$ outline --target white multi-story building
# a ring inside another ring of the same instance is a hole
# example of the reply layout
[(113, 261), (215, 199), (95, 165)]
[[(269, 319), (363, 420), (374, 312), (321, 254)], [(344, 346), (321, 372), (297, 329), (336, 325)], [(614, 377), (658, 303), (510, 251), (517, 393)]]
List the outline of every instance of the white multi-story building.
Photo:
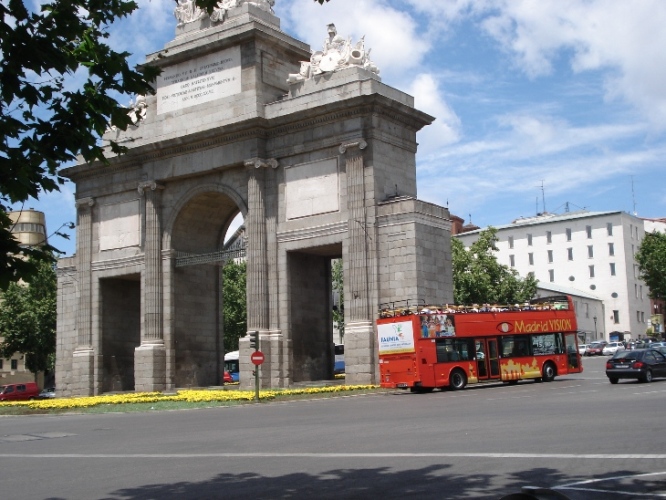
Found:
[[(635, 339), (645, 337), (651, 312), (647, 286), (639, 277), (639, 269), (634, 257), (645, 234), (644, 220), (621, 211), (601, 212), (579, 211), (559, 215), (546, 213), (534, 217), (517, 219), (510, 224), (498, 227), (497, 257), (499, 262), (517, 270), (522, 277), (531, 273), (540, 281), (573, 288), (597, 296), (604, 303), (604, 314), (597, 318), (598, 336), (609, 340), (615, 331)], [(477, 239), (482, 229), (456, 235), (468, 248)]]

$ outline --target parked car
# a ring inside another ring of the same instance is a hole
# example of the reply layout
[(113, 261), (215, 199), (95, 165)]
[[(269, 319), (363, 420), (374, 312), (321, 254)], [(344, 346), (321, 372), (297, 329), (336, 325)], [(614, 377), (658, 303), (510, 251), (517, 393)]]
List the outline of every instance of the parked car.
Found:
[(4, 385), (0, 387), (0, 401), (21, 400), (33, 400), (38, 398), (40, 391), (36, 383), (34, 382), (26, 382), (24, 383), (17, 383)]
[(656, 349), (636, 349), (630, 350), (618, 351), (606, 364), (606, 374), (611, 384), (616, 384), (620, 378), (636, 379), (642, 382), (650, 383), (654, 378), (661, 377), (666, 377), (666, 356)]
[(39, 398), (42, 399), (51, 399), (56, 397), (55, 391), (57, 390), (53, 387), (49, 388), (46, 388), (42, 390), (39, 394)]
[(225, 370), (223, 375), (223, 379), (224, 383), (233, 383), (234, 381), (229, 371)]
[(580, 355), (585, 355), (588, 344), (579, 344), (578, 346), (578, 350)]
[(649, 348), (653, 348), (656, 349), (660, 347), (666, 347), (666, 342), (654, 342), (649, 345)]
[(600, 342), (594, 342), (588, 345), (586, 349), (585, 354), (587, 356), (602, 355), (603, 348), (606, 344), (608, 342), (602, 341)]
[(612, 355), (621, 350), (625, 350), (624, 344), (621, 342), (610, 342), (603, 347), (602, 352), (603, 355)]

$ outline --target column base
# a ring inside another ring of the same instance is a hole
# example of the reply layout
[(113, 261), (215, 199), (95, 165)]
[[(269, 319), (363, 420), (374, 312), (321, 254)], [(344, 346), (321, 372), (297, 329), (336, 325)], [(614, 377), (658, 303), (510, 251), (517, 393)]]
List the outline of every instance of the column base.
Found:
[(374, 327), (372, 321), (358, 321), (346, 323), (344, 339), (345, 343), (345, 383), (348, 385), (367, 385), (376, 384), (378, 379), (377, 367), (378, 367), (375, 345), (375, 338)]
[[(264, 363), (258, 367), (260, 388), (281, 388), (288, 387), (290, 379), (285, 355), (288, 351), (285, 347), (286, 341), (280, 330), (264, 330), (259, 332), (259, 349), (264, 355)], [(254, 350), (250, 348), (249, 336), (239, 339), (239, 388), (243, 390), (255, 390), (255, 381), (253, 371), (258, 368), (250, 361), (250, 357)]]
[(143, 344), (135, 349), (134, 364), (135, 388), (135, 392), (162, 392), (166, 390), (166, 350), (164, 345), (160, 343), (158, 344)]
[(95, 355), (94, 351), (90, 346), (74, 349), (72, 363), (72, 384), (71, 395), (76, 396), (91, 396), (95, 395), (95, 390), (94, 363)]

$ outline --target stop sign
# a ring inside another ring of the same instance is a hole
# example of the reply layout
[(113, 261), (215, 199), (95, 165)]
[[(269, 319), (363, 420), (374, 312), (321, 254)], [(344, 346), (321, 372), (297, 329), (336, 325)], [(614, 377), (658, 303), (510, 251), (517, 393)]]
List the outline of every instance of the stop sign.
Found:
[(252, 363), (257, 366), (262, 364), (264, 361), (264, 354), (260, 351), (256, 351), (252, 353), (250, 358)]

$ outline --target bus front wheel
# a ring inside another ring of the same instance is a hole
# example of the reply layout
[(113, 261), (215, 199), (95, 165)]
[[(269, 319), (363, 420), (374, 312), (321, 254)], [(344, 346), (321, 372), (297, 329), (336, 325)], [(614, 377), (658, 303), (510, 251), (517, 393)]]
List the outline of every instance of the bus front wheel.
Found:
[(544, 364), (543, 369), (542, 378), (544, 382), (549, 382), (553, 381), (556, 375), (556, 368), (553, 363), (549, 362), (548, 362)]
[(464, 372), (460, 369), (456, 369), (451, 372), (450, 377), (450, 387), (454, 390), (460, 390), (464, 389), (467, 383), (467, 378)]

